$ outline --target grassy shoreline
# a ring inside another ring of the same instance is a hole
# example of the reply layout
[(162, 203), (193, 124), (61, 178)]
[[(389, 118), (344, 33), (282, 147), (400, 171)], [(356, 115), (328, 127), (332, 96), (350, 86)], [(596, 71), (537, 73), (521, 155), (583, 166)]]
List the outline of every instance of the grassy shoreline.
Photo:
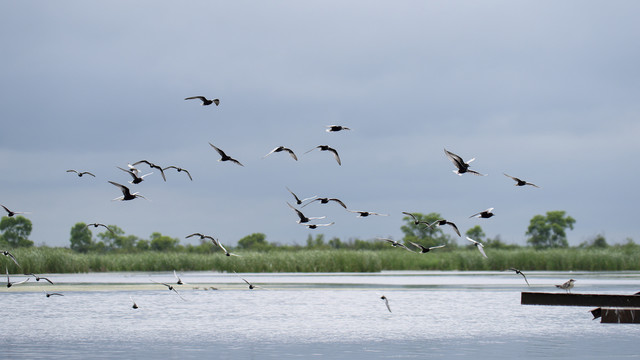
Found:
[(577, 248), (538, 250), (530, 248), (510, 249), (486, 249), (488, 259), (483, 258), (475, 249), (460, 249), (422, 254), (412, 253), (399, 249), (375, 251), (367, 250), (313, 250), (258, 252), (241, 252), (239, 257), (228, 257), (221, 253), (205, 254), (174, 252), (106, 253), (77, 253), (65, 248), (24, 248), (12, 250), (22, 267), (18, 268), (8, 257), (2, 257), (10, 273), (69, 273), (127, 271), (210, 271), (263, 272), (378, 272), (384, 270), (503, 270), (513, 267), (526, 270), (567, 271), (640, 271), (640, 248), (582, 249)]

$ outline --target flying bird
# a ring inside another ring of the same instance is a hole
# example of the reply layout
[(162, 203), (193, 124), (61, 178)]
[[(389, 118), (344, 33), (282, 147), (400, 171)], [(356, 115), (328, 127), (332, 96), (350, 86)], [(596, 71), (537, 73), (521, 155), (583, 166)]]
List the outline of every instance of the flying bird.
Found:
[(161, 167), (153, 163), (146, 160), (141, 160), (134, 163), (133, 162), (133, 166), (143, 163), (147, 164), (150, 168), (154, 168), (159, 170), (164, 181), (166, 182), (166, 177), (164, 173), (164, 169)]
[(314, 199), (318, 196), (314, 196), (310, 197), (300, 200), (296, 194), (294, 193), (287, 187), (287, 190), (292, 194), (296, 201), (297, 206), (298, 205), (300, 205), (304, 202), (308, 200)]
[(336, 132), (344, 130), (351, 130), (350, 128), (339, 125), (328, 125), (326, 131), (327, 132)]
[(99, 226), (101, 226), (105, 228), (110, 232), (113, 234), (115, 234), (115, 232), (106, 225), (105, 224), (97, 223), (90, 223), (92, 224), (87, 224), (86, 227), (94, 226), (92, 227), (97, 228)]
[(9, 288), (14, 285), (18, 285), (26, 282), (30, 279), (29, 278), (25, 278), (25, 279), (18, 282), (13, 282), (13, 284), (10, 280), (8, 269), (6, 266), (6, 269), (7, 283), (6, 287)]
[(241, 166), (244, 166), (237, 160), (227, 155), (226, 154), (224, 151), (215, 146), (209, 142), (209, 145), (215, 149), (221, 157), (222, 158), (217, 161), (230, 161), (237, 164)]
[(2, 255), (9, 257), (17, 266), (21, 268), (21, 267), (17, 260), (15, 256), (8, 251), (4, 250), (0, 253), (2, 253)]
[(522, 271), (516, 268), (510, 268), (507, 270), (513, 271), (517, 274), (521, 275), (524, 279), (528, 286), (530, 286), (526, 277), (524, 273), (522, 273)]
[(388, 214), (384, 214), (366, 211), (352, 210), (347, 209), (347, 211), (358, 214), (358, 217), (367, 217), (372, 215), (381, 216), (389, 216)]
[(53, 285), (54, 283), (49, 279), (45, 277), (42, 277), (32, 273), (28, 273), (30, 274), (23, 274), (28, 276), (32, 276), (34, 277), (36, 281), (44, 280), (48, 282)]
[(502, 173), (506, 176), (514, 180), (517, 183), (513, 185), (516, 186), (523, 186), (528, 185), (533, 186), (537, 188), (539, 188), (540, 187), (534, 184), (520, 179), (516, 177), (511, 176), (505, 173)]
[(185, 284), (184, 283), (181, 279), (177, 274), (175, 270), (173, 270), (174, 276), (177, 279), (176, 284), (181, 285)]
[(118, 197), (112, 200), (113, 201), (123, 201), (132, 200), (138, 197), (145, 199), (147, 199), (145, 197), (141, 195), (137, 192), (133, 193), (131, 193), (129, 188), (123, 185), (116, 183), (112, 181), (107, 181), (111, 184), (120, 188), (123, 194), (123, 196)]
[[(254, 289), (255, 288), (262, 288), (259, 286), (255, 285), (251, 283), (245, 279), (241, 277), (236, 273), (236, 277), (237, 276), (247, 284), (250, 290)], [(234, 272), (235, 274), (235, 271)]]
[(334, 222), (330, 222), (332, 223), (318, 224), (300, 224), (309, 228), (310, 229), (316, 229), (318, 227), (330, 226), (336, 223)]
[(328, 151), (332, 153), (333, 153), (335, 159), (339, 165), (341, 165), (341, 161), (337, 151), (327, 145), (320, 145), (306, 152), (305, 153), (305, 154), (310, 152), (316, 149), (320, 149), (320, 151)]
[(471, 237), (466, 237), (467, 240), (473, 243), (473, 244), (485, 258), (488, 258), (483, 249), (483, 244), (477, 241), (470, 238)]
[(139, 307), (130, 295), (130, 298), (133, 304), (132, 307), (134, 309), (138, 309)]
[(84, 171), (80, 172), (73, 169), (68, 169), (70, 170), (66, 170), (66, 172), (71, 172), (76, 173), (78, 177), (82, 177), (84, 175), (89, 175), (94, 177), (96, 176), (92, 173), (87, 171)]
[(476, 175), (481, 176), (485, 176), (485, 175), (473, 170), (469, 169), (469, 164), (476, 159), (474, 158), (470, 159), (468, 162), (464, 162), (461, 157), (455, 154), (444, 149), (446, 155), (454, 164), (458, 169), (453, 171), (453, 172), (461, 176), (462, 174), (467, 172)]
[(7, 212), (7, 216), (9, 217), (13, 217), (14, 215), (23, 214), (29, 214), (29, 212), (22, 212), (12, 211), (8, 209), (8, 208), (3, 205), (0, 205)]
[(205, 106), (211, 105), (212, 103), (218, 106), (220, 102), (219, 99), (207, 99), (206, 97), (202, 96), (195, 96), (191, 97), (188, 97), (183, 100), (185, 100), (198, 99), (202, 101), (202, 105)]
[(404, 248), (406, 250), (411, 252), (415, 252), (414, 251), (410, 249), (405, 245), (394, 240), (387, 238), (378, 238), (378, 240), (383, 240), (388, 242), (391, 246), (396, 247)]
[(474, 217), (483, 218), (490, 218), (496, 214), (493, 214), (492, 212), (493, 208), (489, 208), (481, 212), (475, 214), (469, 217), (470, 218)]
[(49, 293), (45, 291), (44, 290), (45, 295), (47, 298), (53, 296), (64, 296), (63, 294), (59, 293)]
[(566, 292), (571, 293), (570, 289), (571, 290), (574, 286), (574, 282), (577, 280), (571, 279), (566, 282), (560, 285), (554, 285), (558, 288), (565, 290)]
[(383, 294), (380, 298), (380, 299), (384, 300), (386, 306), (389, 312), (392, 312), (390, 307), (389, 304), (388, 298), (384, 295)]
[(417, 247), (421, 250), (420, 253), (426, 253), (434, 249), (442, 248), (446, 246), (447, 245), (442, 245), (430, 247), (426, 247), (420, 244), (413, 242), (410, 241), (411, 244)]
[(186, 169), (171, 165), (172, 166), (170, 166), (163, 168), (163, 171), (171, 168), (175, 169), (179, 172), (185, 172), (188, 176), (191, 181), (193, 181), (192, 177), (188, 171)]
[(275, 153), (285, 151), (295, 160), (297, 161), (298, 159), (294, 152), (290, 149), (283, 146), (278, 146), (272, 150), (267, 154), (262, 157), (265, 158), (273, 153)]
[(336, 202), (344, 208), (347, 209), (347, 207), (340, 199), (334, 198), (317, 198), (310, 201), (301, 207), (304, 207), (315, 201), (320, 201), (321, 204), (326, 204), (330, 201)]
[(461, 235), (455, 223), (449, 221), (444, 219), (440, 219), (435, 221), (428, 226), (432, 227), (435, 226), (439, 226), (448, 225), (452, 227), (458, 236), (462, 236)]
[(296, 213), (298, 215), (299, 219), (297, 222), (303, 224), (301, 223), (306, 223), (312, 220), (318, 220), (326, 218), (326, 216), (318, 217), (307, 217), (300, 211), (287, 202), (288, 206), (293, 209)]
[(215, 243), (215, 239), (212, 237), (208, 235), (206, 235), (199, 233), (194, 233), (187, 236), (186, 237), (186, 238), (190, 238), (196, 236), (200, 237), (201, 240), (205, 239), (209, 239), (214, 241)]
[(432, 225), (425, 221), (420, 221), (414, 214), (407, 212), (402, 212), (402, 213), (411, 217), (415, 225), (423, 224), (428, 226), (431, 227), (431, 226)]
[(142, 182), (146, 176), (153, 174), (151, 173), (150, 173), (140, 176), (140, 173), (138, 169), (133, 166), (129, 164), (129, 170), (120, 167), (116, 167), (121, 170), (126, 172), (132, 176), (133, 180), (128, 183), (134, 184), (138, 184)]
[(165, 283), (157, 282), (153, 280), (150, 280), (158, 284), (160, 284), (165, 286), (169, 289), (168, 290), (175, 292), (183, 300), (185, 300), (180, 294), (172, 285)]
[(215, 244), (221, 248), (224, 252), (226, 256), (240, 256), (240, 255), (232, 253), (229, 252), (222, 244), (219, 240), (215, 239), (213, 240)]

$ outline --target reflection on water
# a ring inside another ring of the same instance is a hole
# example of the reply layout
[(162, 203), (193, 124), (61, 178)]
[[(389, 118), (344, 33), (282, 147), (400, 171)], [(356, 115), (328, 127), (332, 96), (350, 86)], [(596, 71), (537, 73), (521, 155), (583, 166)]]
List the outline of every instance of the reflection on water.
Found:
[[(603, 324), (591, 320), (590, 308), (573, 307), (521, 306), (520, 291), (556, 291), (553, 285), (562, 283), (570, 277), (577, 279), (573, 292), (633, 294), (640, 289), (640, 273), (527, 273), (531, 287), (527, 287), (520, 276), (504, 272), (386, 272), (375, 274), (226, 274), (207, 272), (180, 273), (186, 284), (176, 288), (185, 299), (152, 281), (174, 283), (173, 273), (128, 273), (49, 275), (56, 285), (34, 284), (3, 289), (0, 298), (4, 332), (0, 340), (5, 357), (88, 358), (251, 358), (350, 358), (369, 359), (394, 357), (413, 358), (435, 357), (440, 358), (508, 359), (515, 358), (595, 358), (636, 355), (635, 341), (640, 334), (639, 325)], [(42, 290), (63, 292), (65, 296), (46, 298)], [(240, 277), (264, 288), (250, 291)], [(392, 313), (388, 312), (380, 297), (383, 293), (388, 298)], [(133, 310), (131, 298), (141, 307)], [(220, 290), (202, 290), (211, 286)]]

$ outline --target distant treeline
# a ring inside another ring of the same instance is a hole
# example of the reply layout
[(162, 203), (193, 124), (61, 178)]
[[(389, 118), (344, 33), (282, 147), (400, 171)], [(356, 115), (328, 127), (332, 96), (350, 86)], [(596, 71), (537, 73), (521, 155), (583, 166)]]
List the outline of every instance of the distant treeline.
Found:
[(64, 273), (122, 271), (167, 271), (268, 272), (377, 272), (385, 270), (489, 270), (500, 271), (513, 267), (529, 271), (536, 270), (559, 271), (601, 271), (640, 270), (640, 246), (630, 242), (623, 245), (614, 245), (605, 249), (595, 248), (562, 248), (538, 250), (530, 247), (503, 249), (486, 248), (487, 260), (474, 248), (460, 247), (454, 250), (434, 251), (424, 254), (412, 253), (400, 248), (388, 247), (384, 250), (353, 250), (337, 249), (259, 252), (235, 250), (241, 256), (226, 256), (220, 252), (204, 254), (184, 251), (146, 251), (134, 253), (80, 253), (64, 248), (32, 247), (15, 249), (13, 253), (20, 264), (21, 269), (7, 257), (1, 257), (11, 273)]

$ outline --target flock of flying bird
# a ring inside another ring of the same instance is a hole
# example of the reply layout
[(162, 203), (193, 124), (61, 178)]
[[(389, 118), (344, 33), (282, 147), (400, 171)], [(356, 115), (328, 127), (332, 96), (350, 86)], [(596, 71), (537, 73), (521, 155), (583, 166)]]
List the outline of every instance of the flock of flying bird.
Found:
[[(172, 169), (180, 173), (184, 172), (192, 182), (192, 174), (186, 169), (173, 165), (163, 167), (147, 160), (141, 160), (127, 165), (128, 169), (116, 167), (132, 177), (128, 184), (135, 185), (142, 183), (151, 173), (143, 174), (136, 166), (144, 164), (150, 168), (158, 170), (163, 180), (167, 181), (165, 171)], [(347, 211), (354, 213), (359, 217), (380, 216), (388, 216), (388, 214), (349, 209), (342, 200), (335, 198), (313, 196), (308, 198), (301, 199), (287, 187), (288, 192), (295, 198), (295, 204), (303, 208), (314, 202), (325, 204), (332, 202), (336, 203)], [(481, 176), (486, 175), (470, 168), (470, 163), (476, 159), (471, 159), (465, 162), (459, 155), (444, 149), (445, 156), (453, 163), (456, 168), (453, 172), (461, 176), (466, 173)], [(297, 223), (312, 229), (320, 227), (333, 225), (334, 222), (317, 224), (311, 221), (323, 219), (326, 217), (306, 217), (301, 210), (287, 202), (288, 206), (294, 211), (298, 218)], [(434, 227), (447, 225), (451, 227), (457, 235), (461, 236), (460, 232), (455, 223), (444, 219), (440, 219), (430, 223), (420, 220), (413, 214), (409, 212), (401, 212), (413, 219), (415, 225), (421, 226)], [(411, 252), (427, 253), (433, 250), (445, 247), (445, 245), (426, 247), (418, 243), (410, 241), (411, 246), (415, 247), (417, 251), (411, 249), (406, 245), (394, 240), (385, 238), (377, 239), (389, 242), (391, 246), (402, 248)], [(145, 197), (137, 192), (132, 192), (130, 187), (108, 179), (109, 183), (119, 188), (122, 195), (113, 199), (113, 201), (127, 201)], [(185, 238), (198, 237), (202, 240), (209, 240), (223, 251), (226, 256), (240, 256), (228, 251), (219, 240), (211, 236), (200, 233), (192, 233)], [(228, 155), (220, 148), (209, 142), (210, 146), (218, 153), (220, 162), (228, 161), (240, 166), (244, 166), (240, 161)], [(343, 163), (337, 150), (327, 145), (319, 145), (305, 152), (305, 154), (315, 150), (326, 151), (332, 154), (339, 166)], [(284, 146), (279, 146), (274, 148), (261, 158), (265, 158), (273, 154), (284, 152), (297, 162), (298, 158), (294, 151)], [(203, 106), (214, 104), (219, 107), (220, 99), (208, 99), (203, 96), (186, 97), (185, 100), (200, 100)], [(532, 186), (538, 188), (539, 186), (516, 177), (503, 173), (507, 177), (515, 181), (515, 186)], [(487, 219), (493, 216), (493, 207), (469, 216)], [(483, 244), (467, 236), (466, 239), (477, 248), (483, 257), (487, 258)], [(351, 130), (347, 127), (339, 125), (328, 125), (325, 132), (335, 132)], [(72, 173), (80, 177), (87, 176), (96, 177), (92, 172), (69, 169), (67, 173)], [(555, 286), (569, 292), (573, 285), (575, 279), (571, 279), (565, 283)], [(7, 267), (7, 287), (26, 282), (29, 278), (16, 282), (11, 282)], [(19, 212), (10, 210), (1, 204), (9, 217), (19, 214), (27, 214), (27, 212)], [(92, 223), (85, 226), (96, 228), (100, 226), (113, 233), (107, 225), (99, 223)], [(517, 268), (508, 268), (517, 274), (522, 276), (528, 285), (530, 285), (524, 273)], [(7, 251), (2, 251), (3, 255), (7, 256), (20, 267), (16, 258)], [(52, 284), (52, 280), (32, 274), (24, 274), (35, 277), (37, 282), (42, 279)], [(179, 294), (173, 285), (165, 283), (158, 283)], [(385, 302), (388, 310), (391, 311), (387, 298), (383, 294), (382, 298)], [(259, 287), (241, 279), (252, 289)], [(45, 292), (47, 297), (63, 294)], [(183, 283), (174, 271), (174, 275), (178, 279), (177, 284), (182, 285)], [(138, 308), (134, 301), (133, 308)]]

